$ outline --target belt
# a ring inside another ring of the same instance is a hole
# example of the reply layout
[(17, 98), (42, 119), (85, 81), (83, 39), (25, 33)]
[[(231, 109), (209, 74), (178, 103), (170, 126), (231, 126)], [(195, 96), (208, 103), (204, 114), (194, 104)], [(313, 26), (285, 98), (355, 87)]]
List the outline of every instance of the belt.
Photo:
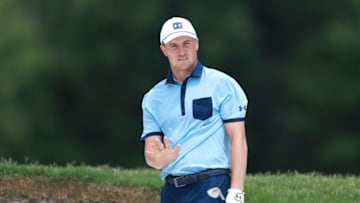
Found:
[(205, 171), (204, 171), (194, 174), (182, 176), (174, 176), (170, 175), (166, 177), (166, 182), (170, 184), (172, 184), (177, 188), (185, 187), (185, 186), (189, 185), (202, 181), (206, 180), (211, 177), (214, 176), (226, 174), (229, 174), (231, 170), (227, 169), (210, 169)]

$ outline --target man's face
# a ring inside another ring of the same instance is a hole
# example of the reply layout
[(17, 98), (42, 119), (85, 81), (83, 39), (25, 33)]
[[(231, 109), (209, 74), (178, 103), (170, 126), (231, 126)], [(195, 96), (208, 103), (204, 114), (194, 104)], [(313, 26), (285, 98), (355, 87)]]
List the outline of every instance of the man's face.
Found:
[(197, 62), (197, 52), (199, 44), (197, 39), (192, 38), (187, 36), (181, 36), (173, 39), (166, 44), (160, 46), (162, 51), (165, 56), (167, 56), (171, 67), (173, 71), (178, 72), (176, 71), (185, 72), (190, 72), (190, 74), (195, 66), (196, 66)]

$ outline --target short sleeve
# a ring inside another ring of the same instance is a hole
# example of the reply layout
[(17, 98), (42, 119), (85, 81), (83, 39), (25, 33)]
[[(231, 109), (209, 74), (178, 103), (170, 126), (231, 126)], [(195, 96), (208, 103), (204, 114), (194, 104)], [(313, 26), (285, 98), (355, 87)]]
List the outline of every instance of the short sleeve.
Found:
[(145, 95), (142, 101), (142, 105), (143, 121), (143, 131), (141, 135), (141, 142), (144, 142), (145, 139), (150, 136), (155, 135), (162, 135), (161, 129), (152, 113), (151, 112), (152, 107), (148, 100), (147, 96)]
[(243, 90), (236, 80), (229, 76), (228, 77), (228, 78), (223, 84), (224, 87), (221, 88), (222, 94), (224, 95), (223, 100), (220, 107), (220, 114), (223, 121), (226, 122), (241, 121), (245, 120), (247, 110), (248, 102), (245, 92)]

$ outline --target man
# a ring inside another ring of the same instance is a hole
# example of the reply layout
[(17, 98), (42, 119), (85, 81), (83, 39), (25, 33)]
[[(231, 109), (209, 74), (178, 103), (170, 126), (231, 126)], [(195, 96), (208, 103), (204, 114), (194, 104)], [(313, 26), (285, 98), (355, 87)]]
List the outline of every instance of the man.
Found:
[(168, 59), (170, 66), (167, 78), (156, 84), (144, 97), (142, 102), (143, 118), (143, 132), (140, 140), (146, 144), (144, 152), (146, 163), (153, 168), (162, 170), (161, 177), (165, 182), (161, 195), (161, 203), (200, 203), (223, 202), (226, 195), (226, 203), (244, 203), (244, 182), (247, 164), (247, 145), (245, 133), (245, 118), (247, 107), (247, 99), (245, 93), (234, 79), (220, 71), (203, 66), (198, 59), (197, 54), (199, 43), (197, 35), (191, 23), (186, 18), (174, 17), (169, 19), (163, 24), (160, 34), (160, 48), (162, 52)]

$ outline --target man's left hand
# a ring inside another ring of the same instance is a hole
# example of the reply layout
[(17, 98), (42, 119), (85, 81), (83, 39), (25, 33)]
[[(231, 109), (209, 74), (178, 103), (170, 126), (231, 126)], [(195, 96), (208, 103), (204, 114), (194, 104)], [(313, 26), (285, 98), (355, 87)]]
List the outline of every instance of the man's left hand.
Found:
[(244, 194), (240, 189), (230, 188), (229, 190), (228, 188), (228, 193), (226, 197), (226, 203), (243, 203), (245, 202), (244, 198)]

